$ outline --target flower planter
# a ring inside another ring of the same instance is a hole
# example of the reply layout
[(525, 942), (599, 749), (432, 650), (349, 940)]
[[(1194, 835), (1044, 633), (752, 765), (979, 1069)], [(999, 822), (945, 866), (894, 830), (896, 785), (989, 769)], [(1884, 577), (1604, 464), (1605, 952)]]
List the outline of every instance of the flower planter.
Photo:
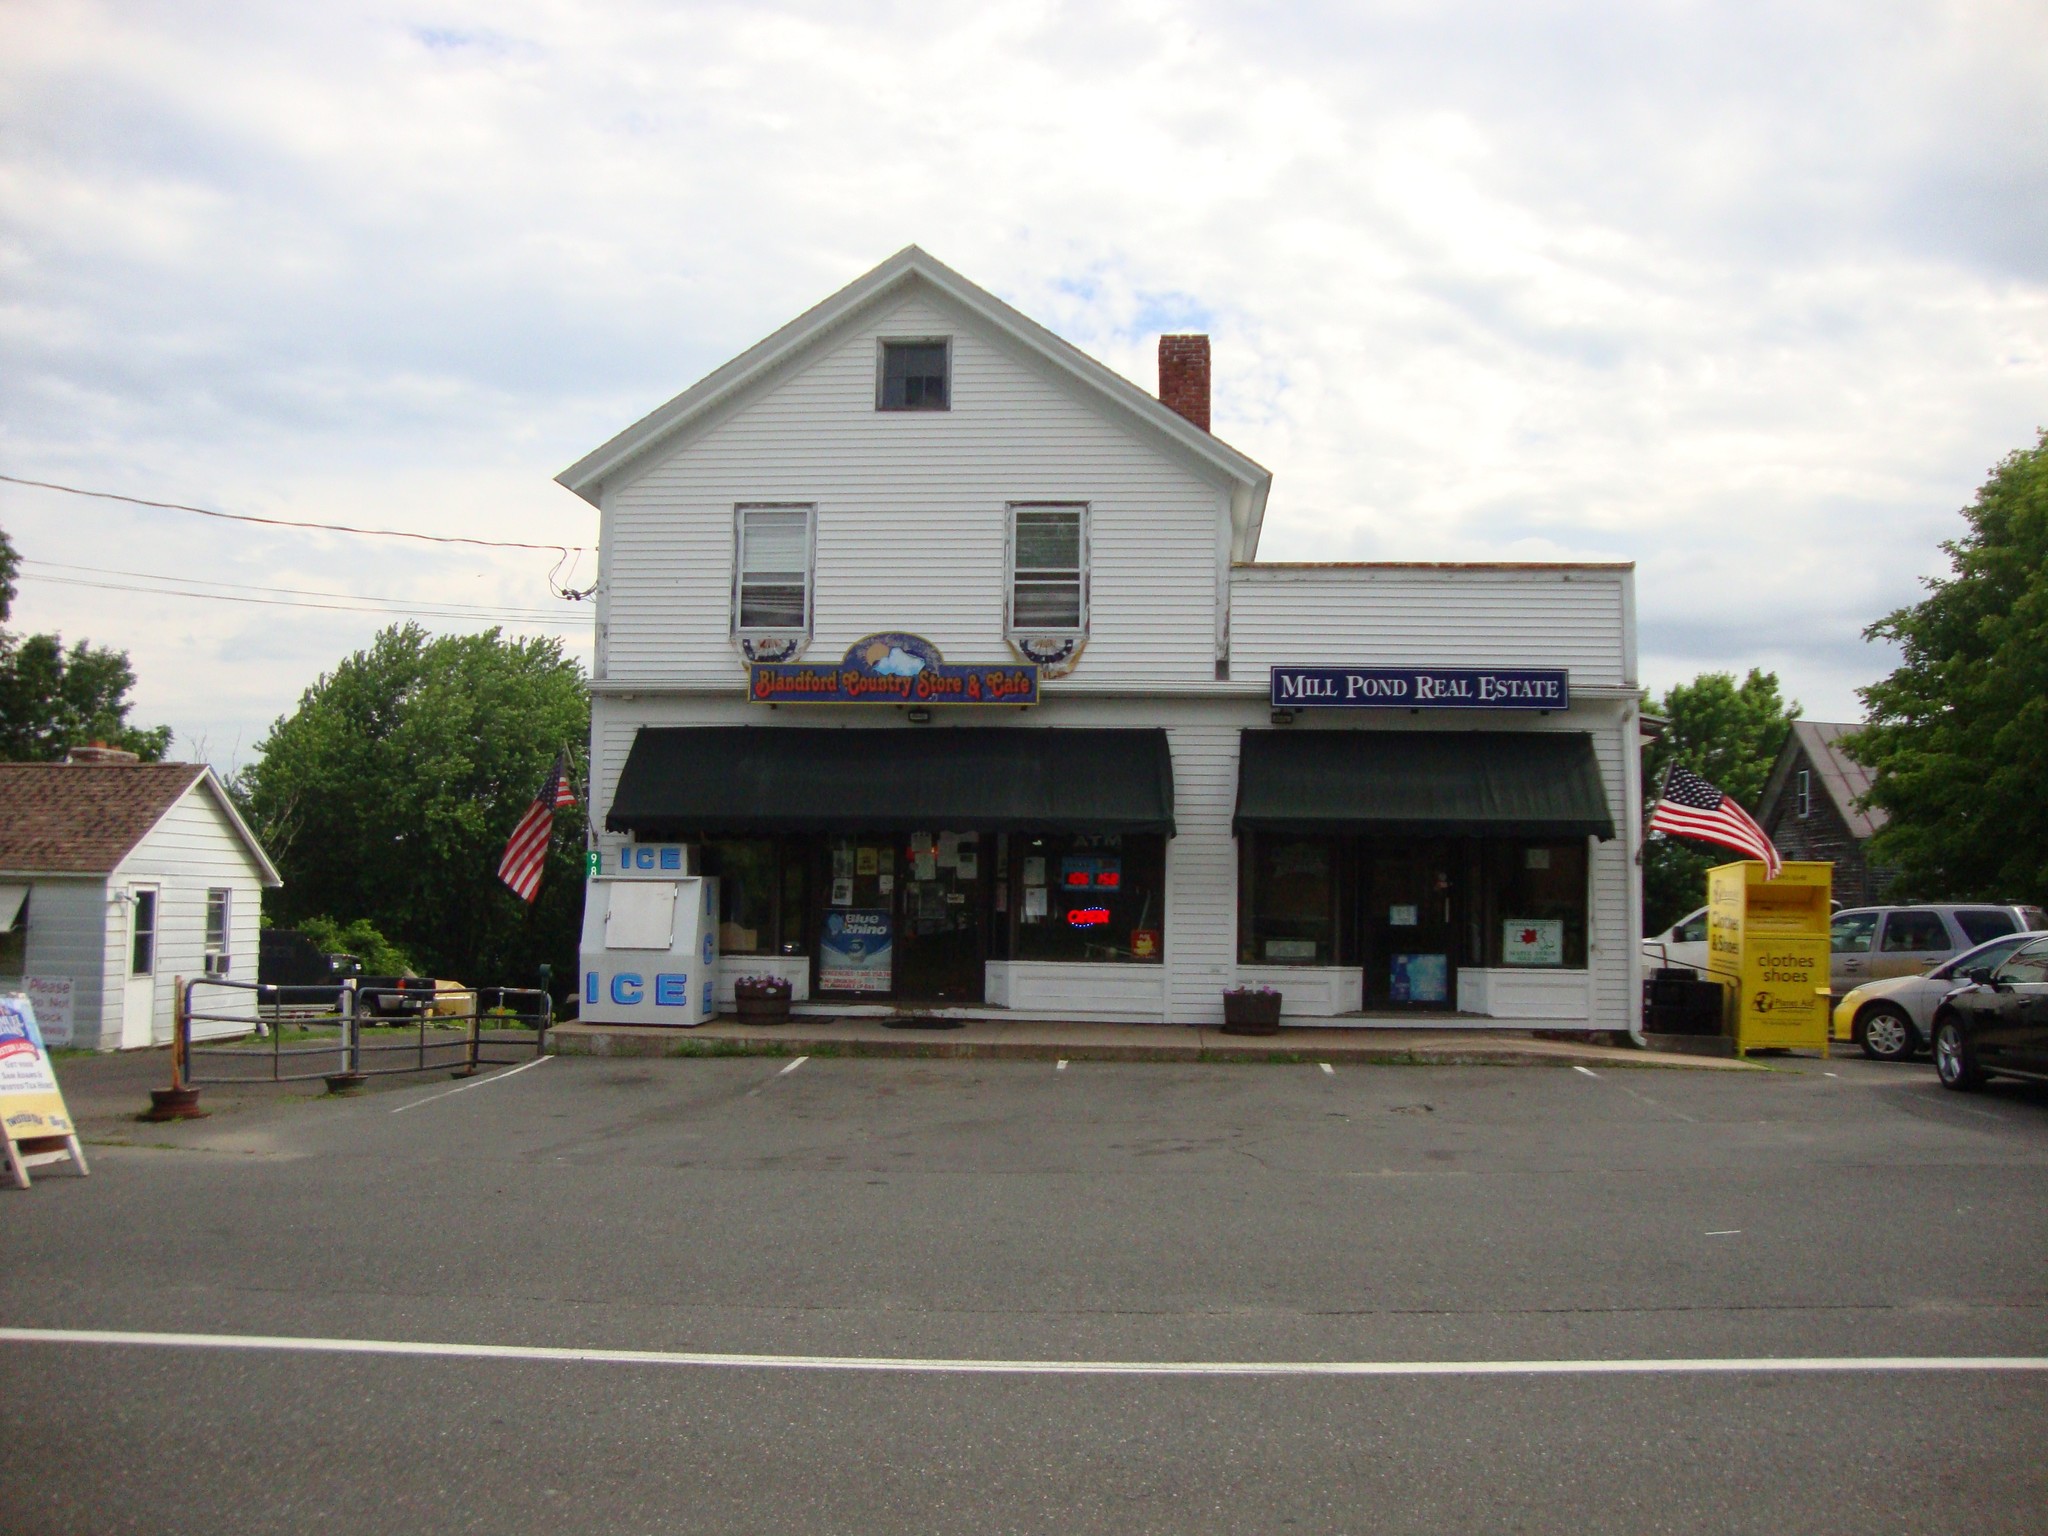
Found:
[(1223, 995), (1225, 1020), (1222, 1031), (1232, 1034), (1270, 1036), (1279, 1032), (1282, 997), (1278, 991), (1226, 991)]
[(735, 984), (735, 1013), (742, 1022), (759, 1025), (783, 1024), (789, 1022), (793, 988), (786, 981), (756, 982), (743, 980)]

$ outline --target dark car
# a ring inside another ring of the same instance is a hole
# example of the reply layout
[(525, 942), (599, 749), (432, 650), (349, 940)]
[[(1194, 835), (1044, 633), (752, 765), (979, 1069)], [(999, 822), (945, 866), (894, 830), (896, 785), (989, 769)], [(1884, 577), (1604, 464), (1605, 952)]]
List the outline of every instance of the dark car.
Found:
[(2048, 1082), (2048, 939), (2038, 939), (1995, 966), (1973, 967), (1961, 972), (1966, 984), (1944, 998), (1934, 1020), (1934, 1059), (1943, 1086), (1960, 1090), (1974, 1089), (1992, 1074)]
[(260, 931), (258, 977), (263, 1002), (292, 1006), (333, 1008), (338, 1004), (343, 980), (360, 972), (360, 963), (354, 956), (323, 951), (312, 935), (296, 930), (267, 928)]

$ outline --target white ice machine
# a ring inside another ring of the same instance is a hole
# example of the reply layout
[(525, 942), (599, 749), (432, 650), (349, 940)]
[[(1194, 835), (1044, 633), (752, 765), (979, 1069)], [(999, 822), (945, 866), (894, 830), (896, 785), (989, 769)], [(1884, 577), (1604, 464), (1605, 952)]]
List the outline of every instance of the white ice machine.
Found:
[(717, 879), (677, 873), (688, 864), (677, 849), (638, 845), (606, 859), (602, 872), (588, 879), (581, 945), (582, 990), (579, 1017), (584, 1022), (693, 1026), (709, 1021), (715, 1013)]

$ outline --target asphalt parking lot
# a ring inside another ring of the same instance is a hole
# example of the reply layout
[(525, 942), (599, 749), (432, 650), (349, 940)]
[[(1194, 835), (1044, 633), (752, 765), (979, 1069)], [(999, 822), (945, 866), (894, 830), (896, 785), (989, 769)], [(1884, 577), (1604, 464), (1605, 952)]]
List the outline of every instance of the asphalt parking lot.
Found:
[[(1939, 1090), (1928, 1067), (1803, 1059), (1763, 1072), (853, 1060), (559, 1058), (464, 1085), (417, 1078), (344, 1102), (249, 1095), (195, 1126), (142, 1127), (92, 1112), (94, 1174), (0, 1192), (0, 1320), (8, 1329), (277, 1338), (278, 1348), (9, 1337), (0, 1346), (0, 1527), (10, 1531), (376, 1531), (2029, 1531), (2048, 1529), (2048, 1372), (1942, 1368), (1770, 1369), (1762, 1361), (2048, 1357), (2048, 1092), (2006, 1084), (1968, 1099)], [(342, 1353), (322, 1341), (397, 1341), (442, 1351)], [(651, 1352), (641, 1360), (550, 1358), (546, 1350)]]

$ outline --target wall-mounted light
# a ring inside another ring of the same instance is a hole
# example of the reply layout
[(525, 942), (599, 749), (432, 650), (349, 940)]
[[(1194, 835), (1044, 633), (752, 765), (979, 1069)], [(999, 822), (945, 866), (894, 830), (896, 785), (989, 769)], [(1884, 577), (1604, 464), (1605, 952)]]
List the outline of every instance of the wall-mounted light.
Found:
[(1278, 709), (1271, 712), (1271, 723), (1276, 726), (1287, 726), (1293, 724), (1295, 719), (1294, 711), (1283, 709)]
[(907, 720), (913, 724), (929, 724), (932, 720), (932, 713), (929, 708), (921, 707), (912, 707), (907, 712)]

